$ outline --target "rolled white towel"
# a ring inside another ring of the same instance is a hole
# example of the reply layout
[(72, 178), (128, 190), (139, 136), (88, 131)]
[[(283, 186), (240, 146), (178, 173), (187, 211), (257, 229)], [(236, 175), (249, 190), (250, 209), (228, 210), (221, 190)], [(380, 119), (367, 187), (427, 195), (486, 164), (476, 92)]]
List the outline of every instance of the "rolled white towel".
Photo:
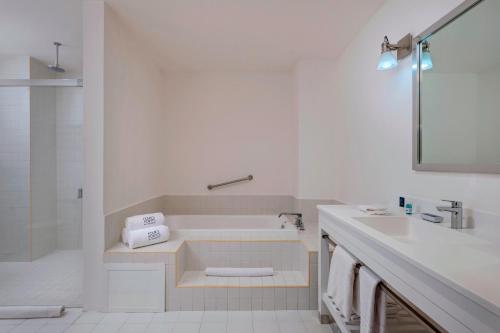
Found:
[(125, 226), (128, 231), (135, 230), (156, 226), (163, 225), (165, 221), (165, 217), (164, 217), (163, 213), (159, 212), (158, 213), (146, 214), (127, 217), (125, 221)]
[(229, 267), (207, 267), (204, 273), (208, 276), (234, 277), (252, 277), (269, 276), (273, 276), (274, 272), (272, 267), (254, 268), (243, 268), (237, 267), (233, 268)]
[(160, 225), (158, 226), (152, 227), (136, 230), (132, 230), (128, 231), (128, 235), (126, 236), (128, 245), (131, 248), (135, 248), (142, 247), (159, 243), (164, 242), (168, 240), (170, 235), (168, 226)]
[(60, 317), (64, 313), (65, 307), (63, 306), (0, 306), (0, 319), (20, 319), (43, 318), (47, 318)]

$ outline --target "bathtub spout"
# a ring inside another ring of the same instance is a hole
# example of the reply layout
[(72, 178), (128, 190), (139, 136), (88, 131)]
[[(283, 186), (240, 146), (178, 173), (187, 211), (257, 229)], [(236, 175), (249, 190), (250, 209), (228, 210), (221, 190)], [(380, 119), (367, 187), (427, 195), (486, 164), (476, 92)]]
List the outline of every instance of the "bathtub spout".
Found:
[(305, 230), (304, 225), (302, 219), (302, 214), (300, 213), (293, 213), (283, 212), (279, 214), (278, 217), (279, 218), (282, 216), (295, 216), (295, 221), (294, 226), (295, 224), (296, 228), (302, 231)]

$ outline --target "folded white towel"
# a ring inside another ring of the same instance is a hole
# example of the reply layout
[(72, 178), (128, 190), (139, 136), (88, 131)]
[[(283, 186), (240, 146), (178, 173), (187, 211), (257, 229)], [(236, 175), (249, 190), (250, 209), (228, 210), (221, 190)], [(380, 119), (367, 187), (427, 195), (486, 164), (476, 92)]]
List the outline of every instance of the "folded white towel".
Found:
[(331, 260), (330, 269), (328, 280), (327, 295), (331, 297), (345, 319), (348, 320), (352, 314), (353, 304), (354, 285), (355, 273), (355, 267), (357, 263), (356, 259), (350, 255), (347, 251), (340, 246), (336, 246)]
[(233, 268), (222, 267), (218, 268), (209, 267), (205, 269), (205, 274), (208, 276), (236, 277), (250, 277), (269, 276), (273, 276), (274, 272), (272, 267), (254, 268), (241, 268), (237, 267)]
[(159, 213), (146, 214), (127, 217), (125, 221), (125, 226), (128, 231), (135, 230), (156, 226), (163, 225), (165, 221), (165, 217), (164, 217), (163, 213), (159, 212)]
[(360, 312), (360, 333), (385, 333), (385, 295), (379, 287), (381, 279), (366, 267), (361, 267), (359, 273), (359, 282), (360, 304), (359, 310)]
[(136, 248), (155, 244), (167, 241), (170, 235), (168, 227), (163, 225), (158, 226), (136, 230), (128, 231), (128, 235), (126, 237), (129, 248)]
[(369, 213), (369, 212), (386, 211), (387, 211), (387, 207), (379, 205), (361, 205), (357, 208), (361, 210), (361, 211)]
[(0, 319), (19, 319), (42, 318), (47, 318), (60, 317), (64, 313), (65, 307), (63, 306), (0, 306)]
[(371, 205), (372, 206), (367, 205), (365, 206), (358, 206), (358, 209), (363, 212), (369, 215), (391, 215), (390, 211), (385, 207), (381, 206)]

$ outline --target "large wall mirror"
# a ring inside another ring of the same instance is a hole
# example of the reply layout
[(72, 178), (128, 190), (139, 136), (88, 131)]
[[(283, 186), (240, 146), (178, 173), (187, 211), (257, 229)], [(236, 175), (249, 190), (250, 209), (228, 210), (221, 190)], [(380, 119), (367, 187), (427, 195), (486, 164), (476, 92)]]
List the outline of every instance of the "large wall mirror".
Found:
[(414, 63), (414, 92), (413, 169), (423, 171), (440, 171), (490, 173), (500, 173), (500, 0), (466, 1), (455, 10), (414, 39), (413, 55)]

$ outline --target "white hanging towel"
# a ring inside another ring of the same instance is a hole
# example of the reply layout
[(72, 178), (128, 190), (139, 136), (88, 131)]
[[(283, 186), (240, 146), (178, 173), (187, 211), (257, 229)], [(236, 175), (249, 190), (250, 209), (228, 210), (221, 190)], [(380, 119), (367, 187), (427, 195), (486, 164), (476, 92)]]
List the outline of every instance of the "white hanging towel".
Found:
[(60, 317), (64, 313), (65, 307), (63, 306), (0, 306), (0, 319), (20, 319), (43, 318), (47, 318)]
[(360, 304), (359, 308), (360, 314), (360, 333), (385, 333), (385, 319), (386, 315), (385, 310), (385, 295), (379, 286), (381, 279), (366, 267), (361, 267), (359, 273), (359, 284)]
[(354, 281), (355, 277), (355, 267), (357, 263), (356, 259), (340, 246), (336, 246), (331, 260), (330, 269), (328, 280), (327, 295), (331, 297), (345, 319), (348, 320), (351, 316), (353, 308)]
[(275, 275), (272, 267), (255, 268), (250, 268), (234, 267), (236, 268), (228, 267), (208, 267), (205, 271), (205, 275), (210, 276), (233, 277), (254, 277), (271, 276)]
[(129, 248), (135, 248), (142, 247), (159, 243), (164, 242), (168, 240), (170, 235), (168, 227), (163, 225), (158, 226), (135, 230), (128, 231), (128, 235), (126, 237)]
[(125, 221), (125, 228), (129, 231), (141, 229), (149, 227), (158, 226), (164, 224), (165, 220), (163, 213), (160, 212), (156, 213), (146, 214), (127, 217)]

